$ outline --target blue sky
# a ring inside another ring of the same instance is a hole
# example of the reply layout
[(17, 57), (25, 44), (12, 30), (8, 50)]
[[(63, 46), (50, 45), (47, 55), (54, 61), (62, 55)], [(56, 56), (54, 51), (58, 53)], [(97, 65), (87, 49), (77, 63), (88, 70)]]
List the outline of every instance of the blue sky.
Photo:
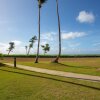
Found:
[[(59, 2), (59, 10), (61, 23), (62, 39), (62, 54), (100, 54), (100, 27), (99, 29), (100, 23), (100, 8), (99, 3), (100, 5), (100, 0), (58, 0)], [(25, 45), (29, 45), (29, 39), (34, 35), (38, 36), (38, 5), (37, 0), (0, 0), (0, 52), (5, 53), (7, 53), (7, 49), (9, 45), (8, 45), (10, 41), (14, 41), (16, 46), (12, 53), (21, 53), (21, 54), (25, 53)], [(41, 44), (49, 43), (51, 48), (49, 54), (57, 54), (58, 50), (58, 28), (57, 24), (56, 5), (56, 0), (48, 0), (43, 6), (41, 9)], [(32, 48), (31, 53), (36, 53), (37, 47), (37, 41), (34, 45), (33, 50)], [(41, 46), (40, 48), (40, 53), (43, 53)]]

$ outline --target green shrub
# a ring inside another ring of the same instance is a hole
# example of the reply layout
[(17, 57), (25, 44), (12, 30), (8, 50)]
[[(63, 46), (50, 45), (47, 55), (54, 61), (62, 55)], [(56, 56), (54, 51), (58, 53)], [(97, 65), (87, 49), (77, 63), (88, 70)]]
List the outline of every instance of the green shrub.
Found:
[(3, 59), (3, 55), (4, 54), (0, 53), (0, 59)]

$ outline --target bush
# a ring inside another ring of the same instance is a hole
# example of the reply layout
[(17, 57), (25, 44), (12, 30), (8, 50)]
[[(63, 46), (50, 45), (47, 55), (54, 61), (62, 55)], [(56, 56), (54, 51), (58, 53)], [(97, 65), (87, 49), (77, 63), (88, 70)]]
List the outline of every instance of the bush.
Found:
[(3, 55), (4, 54), (0, 53), (0, 59), (3, 59)]

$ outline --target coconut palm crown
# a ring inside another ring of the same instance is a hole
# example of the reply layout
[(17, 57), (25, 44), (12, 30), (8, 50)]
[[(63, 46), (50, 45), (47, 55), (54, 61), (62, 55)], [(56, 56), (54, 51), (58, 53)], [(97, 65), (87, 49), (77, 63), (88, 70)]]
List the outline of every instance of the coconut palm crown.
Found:
[(42, 7), (42, 3), (43, 4), (48, 0), (38, 0), (39, 7), (41, 8)]
[(29, 49), (27, 55), (29, 55), (31, 47), (32, 49), (33, 47), (33, 45), (37, 39), (37, 38), (38, 37), (34, 36), (28, 41), (30, 42), (29, 47)]
[(9, 55), (11, 51), (15, 48), (15, 43), (14, 42), (10, 42), (9, 45), (9, 47), (7, 51), (8, 51), (8, 55)]
[(43, 47), (44, 55), (49, 51), (50, 51), (50, 47), (49, 44), (44, 44), (46, 45), (41, 45), (42, 49)]

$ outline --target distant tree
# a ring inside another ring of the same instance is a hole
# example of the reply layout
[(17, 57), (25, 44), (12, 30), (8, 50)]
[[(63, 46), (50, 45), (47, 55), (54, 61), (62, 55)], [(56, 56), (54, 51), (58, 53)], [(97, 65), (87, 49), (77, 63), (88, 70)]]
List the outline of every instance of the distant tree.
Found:
[(28, 51), (27, 55), (29, 55), (31, 48), (33, 48), (33, 45), (37, 39), (37, 37), (35, 36), (31, 38), (29, 42), (30, 42)]
[(56, 0), (57, 13), (58, 21), (58, 28), (59, 36), (58, 34), (59, 38), (59, 52), (56, 58), (53, 62), (56, 63), (58, 63), (61, 53), (61, 34), (60, 21), (59, 11), (58, 7), (59, 9), (58, 4), (58, 0)]
[(27, 55), (28, 46), (25, 46), (26, 53)]
[(7, 51), (8, 51), (8, 55), (9, 55), (11, 51), (15, 48), (15, 43), (14, 42), (10, 42), (9, 45), (9, 47)]
[(38, 2), (39, 13), (38, 17), (39, 15), (38, 22), (38, 32), (39, 30), (38, 37), (38, 44), (37, 53), (35, 61), (35, 63), (38, 63), (39, 50), (40, 44), (40, 12), (42, 5), (48, 0), (37, 0)]
[(3, 55), (4, 54), (0, 53), (0, 59), (3, 59)]
[(2, 53), (0, 53), (0, 58), (2, 55)]
[(41, 45), (42, 49), (43, 47), (44, 55), (49, 51), (50, 51), (50, 47), (49, 44), (44, 44), (46, 45)]

